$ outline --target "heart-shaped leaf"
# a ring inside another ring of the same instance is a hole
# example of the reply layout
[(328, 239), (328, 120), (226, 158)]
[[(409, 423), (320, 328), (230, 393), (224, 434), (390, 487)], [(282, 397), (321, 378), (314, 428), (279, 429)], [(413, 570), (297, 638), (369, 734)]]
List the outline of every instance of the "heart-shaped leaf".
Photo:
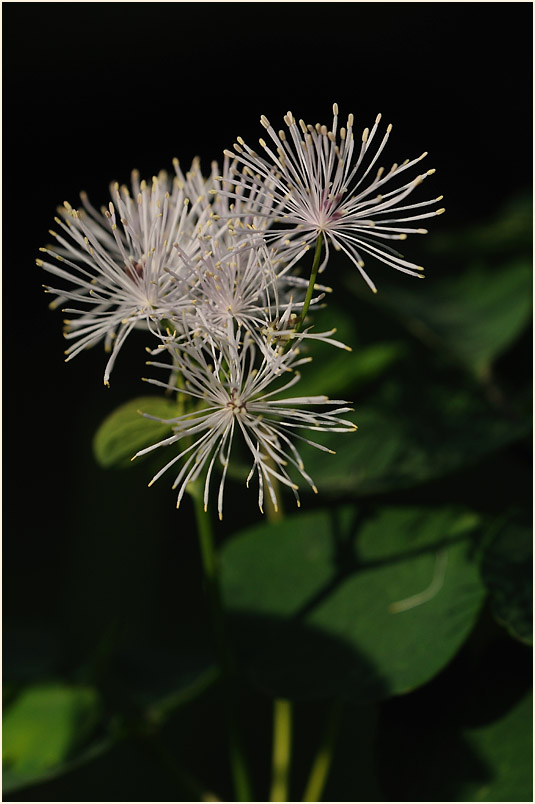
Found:
[(449, 662), (471, 631), (484, 595), (477, 568), (469, 556), (470, 532), (478, 525), (474, 515), (454, 509), (422, 509), (386, 508), (369, 516), (349, 506), (292, 517), (280, 523), (258, 525), (236, 536), (221, 552), (225, 602), (231, 611), (237, 650), (251, 680), (272, 696), (307, 700), (339, 696), (358, 701), (375, 700), (408, 691), (428, 681)]

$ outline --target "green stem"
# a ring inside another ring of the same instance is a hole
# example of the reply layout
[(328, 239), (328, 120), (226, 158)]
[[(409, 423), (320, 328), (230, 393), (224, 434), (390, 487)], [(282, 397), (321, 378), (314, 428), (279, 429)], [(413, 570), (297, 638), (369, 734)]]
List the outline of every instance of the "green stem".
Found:
[(270, 795), (270, 802), (288, 802), (289, 782), (289, 776), (291, 753), (292, 711), (290, 701), (283, 699), (276, 699), (274, 703), (272, 772), (272, 781)]
[(332, 706), (328, 719), (323, 739), (313, 764), (302, 801), (305, 802), (319, 802), (323, 792), (332, 763), (335, 744), (341, 719), (342, 709), (340, 702), (335, 701)]
[(323, 240), (323, 236), (320, 232), (317, 237), (313, 264), (302, 311), (298, 322), (295, 328), (295, 332), (299, 332), (303, 326), (310, 304), (312, 297), (320, 263)]
[(150, 749), (155, 756), (157, 756), (170, 775), (187, 794), (191, 796), (193, 800), (204, 802), (217, 802), (221, 800), (213, 793), (207, 790), (187, 771), (176, 763), (175, 759), (171, 753), (164, 745), (158, 736), (154, 735), (151, 737), (147, 738)]
[(227, 688), (225, 697), (229, 732), (229, 751), (236, 798), (238, 802), (249, 802), (253, 800), (243, 746), (237, 727), (235, 709), (236, 698), (234, 661), (229, 649), (220, 588), (218, 565), (213, 532), (210, 518), (204, 510), (202, 490), (195, 482), (187, 488), (193, 501), (200, 543), (202, 562), (210, 605), (217, 648), (224, 681)]

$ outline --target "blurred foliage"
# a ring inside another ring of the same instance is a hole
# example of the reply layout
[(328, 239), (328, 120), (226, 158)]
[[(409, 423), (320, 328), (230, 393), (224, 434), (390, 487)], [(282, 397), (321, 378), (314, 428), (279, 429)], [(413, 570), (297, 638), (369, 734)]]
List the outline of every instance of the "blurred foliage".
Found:
[(532, 528), (516, 519), (515, 512), (509, 512), (509, 516), (502, 521), (493, 523), (492, 532), (485, 545), (481, 560), (481, 572), (482, 578), (489, 591), (491, 608), (496, 618), (514, 637), (531, 644), (533, 639), (533, 547)]
[[(357, 433), (329, 436), (330, 456), (304, 444), (301, 455), (320, 492), (321, 509), (304, 488), (302, 511), (276, 523), (259, 522), (254, 490), (246, 493), (238, 460), (219, 531), (224, 588), (243, 687), (240, 716), (261, 801), (267, 794), (272, 696), (286, 695), (295, 701), (293, 801), (300, 798), (331, 700), (344, 700), (343, 719), (325, 800), (412, 801), (523, 801), (531, 799), (531, 553), (531, 343), (530, 202), (519, 197), (488, 223), (449, 232), (445, 228), (423, 242), (418, 260), (430, 267), (424, 283), (376, 267), (377, 297), (370, 294), (356, 271), (339, 258), (328, 279), (335, 289), (326, 309), (316, 312), (312, 333), (337, 327), (337, 338), (353, 347), (352, 353), (305, 340), (313, 361), (304, 369), (299, 391), (352, 400)], [(91, 396), (80, 416), (72, 499), (63, 499), (69, 540), (48, 558), (46, 567), (29, 565), (21, 583), (16, 573), (17, 605), (6, 616), (4, 648), (4, 800), (198, 800), (202, 795), (191, 776), (226, 800), (232, 798), (223, 726), (224, 705), (203, 592), (192, 513), (185, 504), (177, 516), (165, 478), (148, 492), (145, 486), (162, 456), (131, 464), (133, 453), (169, 435), (170, 427), (142, 417), (138, 410), (168, 419), (178, 414), (175, 402), (165, 397), (136, 397), (107, 416), (93, 440)], [(24, 585), (37, 589), (33, 596), (17, 594)]]
[(74, 686), (54, 682), (27, 687), (11, 702), (3, 720), (3, 786), (5, 792), (33, 783), (68, 761), (94, 731), (101, 717), (102, 710), (98, 692), (90, 687)]

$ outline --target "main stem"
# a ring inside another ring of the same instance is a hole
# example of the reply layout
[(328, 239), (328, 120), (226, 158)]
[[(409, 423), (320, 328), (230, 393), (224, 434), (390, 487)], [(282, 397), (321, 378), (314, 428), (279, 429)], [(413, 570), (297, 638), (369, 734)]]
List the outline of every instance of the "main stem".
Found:
[(238, 802), (251, 802), (253, 799), (245, 757), (237, 726), (235, 710), (235, 684), (233, 659), (229, 649), (220, 588), (218, 566), (211, 520), (204, 510), (201, 488), (194, 483), (187, 488), (193, 501), (201, 549), (202, 562), (212, 616), (215, 638), (224, 681), (226, 685), (226, 699), (229, 734), (229, 751), (236, 798)]
[[(292, 715), (292, 706), (290, 701), (285, 699), (277, 699), (274, 701), (273, 732), (272, 777), (270, 796), (270, 802), (284, 802), (288, 801), (291, 754)], [(316, 241), (314, 258), (308, 285), (300, 318), (295, 327), (296, 334), (300, 331), (304, 323), (312, 298), (320, 264), (323, 237), (320, 232)], [(275, 509), (269, 497), (266, 512), (268, 518), (271, 522), (283, 520), (282, 507)], [(289, 348), (290, 340), (285, 347)]]

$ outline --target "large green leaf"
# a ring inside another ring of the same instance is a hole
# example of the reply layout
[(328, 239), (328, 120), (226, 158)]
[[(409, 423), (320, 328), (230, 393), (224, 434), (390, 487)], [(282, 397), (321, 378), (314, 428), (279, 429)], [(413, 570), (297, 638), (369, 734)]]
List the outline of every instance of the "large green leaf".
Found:
[(474, 516), (458, 510), (386, 508), (369, 516), (350, 507), (290, 517), (284, 522), (259, 525), (236, 536), (222, 551), (222, 573), (225, 601), (231, 612), (237, 649), (251, 679), (272, 696), (306, 699), (339, 696), (358, 701), (368, 701), (406, 692), (428, 681), (447, 664), (469, 634), (479, 610), (484, 593), (478, 571), (469, 556), (469, 534), (478, 523)]
[(489, 590), (491, 607), (495, 617), (513, 636), (530, 644), (533, 637), (533, 550), (532, 529), (518, 522), (512, 514), (506, 521), (500, 523), (491, 537), (485, 545), (481, 560), (481, 570), (483, 581)]
[(178, 416), (176, 402), (165, 397), (148, 396), (136, 398), (122, 405), (110, 414), (101, 425), (94, 437), (93, 449), (96, 460), (104, 468), (128, 466), (137, 451), (161, 440), (171, 432), (171, 426), (143, 417), (142, 412), (164, 419), (169, 419)]
[(359, 427), (357, 433), (320, 435), (317, 439), (337, 453), (333, 456), (306, 445), (299, 449), (305, 465), (321, 493), (338, 495), (346, 493), (371, 494), (409, 487), (449, 474), (463, 466), (473, 464), (485, 456), (528, 434), (530, 430), (530, 420), (519, 418), (508, 418), (495, 410), (468, 387), (450, 385), (445, 380), (415, 387), (409, 382), (405, 388), (401, 383), (391, 382), (385, 384), (366, 405), (356, 405), (356, 412), (348, 415)]
[[(470, 370), (481, 376), (486, 376), (492, 361), (503, 353), (523, 331), (531, 319), (532, 309), (532, 270), (529, 259), (518, 259), (497, 270), (476, 266), (469, 268), (457, 267), (450, 277), (418, 283), (418, 293), (410, 285), (385, 283), (377, 297), (367, 302), (388, 308), (403, 321), (410, 331), (433, 348), (452, 357)], [(359, 297), (363, 290), (353, 277), (350, 281)]]
[(59, 683), (48, 683), (29, 687), (22, 691), (5, 711), (3, 719), (3, 778), (4, 790), (17, 788), (35, 782), (61, 766), (72, 758), (74, 751), (82, 746), (94, 730), (101, 716), (101, 707), (98, 694), (93, 688), (86, 686), (71, 686)]

